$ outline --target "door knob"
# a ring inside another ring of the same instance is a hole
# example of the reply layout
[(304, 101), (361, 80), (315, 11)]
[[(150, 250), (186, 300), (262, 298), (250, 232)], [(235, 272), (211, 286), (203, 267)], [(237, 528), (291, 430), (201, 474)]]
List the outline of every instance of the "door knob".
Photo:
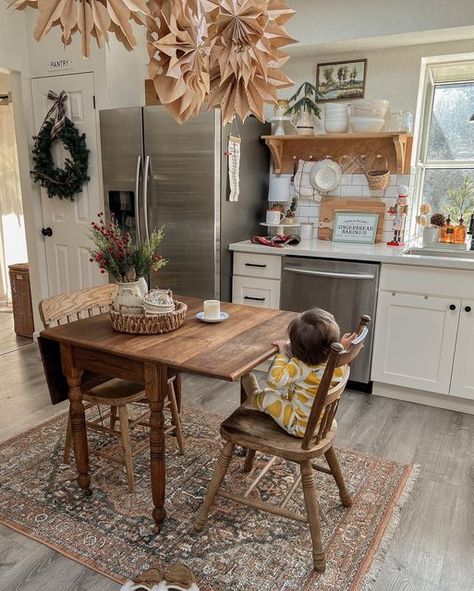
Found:
[(465, 308), (465, 312), (469, 313), (470, 311), (471, 313), (471, 308), (472, 310), (471, 306), (466, 306)]
[(449, 309), (453, 311), (456, 310), (456, 305), (452, 304), (449, 306)]
[(53, 232), (51, 228), (49, 227), (45, 227), (47, 228), (42, 228), (41, 232), (43, 236), (47, 237), (51, 237), (53, 234)]

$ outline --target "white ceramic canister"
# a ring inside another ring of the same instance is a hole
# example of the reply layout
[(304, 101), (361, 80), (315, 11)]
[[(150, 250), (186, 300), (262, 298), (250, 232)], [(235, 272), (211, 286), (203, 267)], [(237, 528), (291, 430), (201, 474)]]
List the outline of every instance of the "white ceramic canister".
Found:
[(145, 282), (138, 280), (133, 282), (118, 282), (117, 284), (118, 288), (113, 303), (114, 310), (125, 314), (141, 314), (143, 303), (146, 292), (146, 280)]

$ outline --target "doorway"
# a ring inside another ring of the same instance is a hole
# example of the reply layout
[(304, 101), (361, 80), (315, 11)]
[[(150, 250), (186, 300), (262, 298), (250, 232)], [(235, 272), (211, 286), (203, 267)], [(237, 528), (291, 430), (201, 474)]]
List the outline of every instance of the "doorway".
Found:
[(8, 341), (10, 346), (15, 346), (19, 344), (13, 333), (12, 292), (8, 268), (12, 264), (28, 262), (19, 168), (12, 99), (11, 94), (11, 79), (9, 74), (0, 73), (0, 329), (3, 345)]

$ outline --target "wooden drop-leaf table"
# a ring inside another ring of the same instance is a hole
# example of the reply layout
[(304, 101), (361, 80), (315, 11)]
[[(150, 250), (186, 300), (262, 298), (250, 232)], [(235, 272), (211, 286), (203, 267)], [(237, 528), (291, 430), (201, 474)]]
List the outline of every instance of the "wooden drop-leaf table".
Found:
[(196, 313), (202, 310), (202, 300), (188, 297), (177, 297), (188, 305), (186, 320), (181, 329), (161, 335), (140, 336), (117, 333), (112, 328), (108, 315), (104, 314), (43, 330), (39, 339), (47, 380), (53, 402), (69, 397), (75, 460), (78, 473), (78, 484), (85, 491), (90, 492), (89, 458), (82, 392), (89, 376), (102, 376), (125, 379), (144, 384), (145, 391), (150, 407), (150, 463), (154, 519), (159, 529), (165, 518), (165, 445), (163, 408), (169, 369), (181, 372), (198, 374), (227, 381), (237, 381), (245, 374), (276, 353), (272, 340), (285, 338), (288, 325), (296, 313), (224, 303), (221, 308), (230, 315), (227, 321), (214, 324), (203, 323), (195, 318)]

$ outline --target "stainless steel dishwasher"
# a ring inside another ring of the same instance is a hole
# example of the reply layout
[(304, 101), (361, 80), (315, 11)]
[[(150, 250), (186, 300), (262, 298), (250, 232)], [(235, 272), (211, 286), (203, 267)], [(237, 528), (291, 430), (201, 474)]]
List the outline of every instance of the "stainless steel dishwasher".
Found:
[(353, 331), (357, 326), (361, 314), (369, 314), (372, 319), (371, 329), (365, 346), (351, 368), (351, 381), (367, 385), (370, 392), (370, 375), (377, 294), (379, 278), (379, 264), (338, 260), (284, 256), (280, 304), (280, 309), (300, 312), (314, 307), (318, 307), (329, 311), (334, 315), (343, 333)]

